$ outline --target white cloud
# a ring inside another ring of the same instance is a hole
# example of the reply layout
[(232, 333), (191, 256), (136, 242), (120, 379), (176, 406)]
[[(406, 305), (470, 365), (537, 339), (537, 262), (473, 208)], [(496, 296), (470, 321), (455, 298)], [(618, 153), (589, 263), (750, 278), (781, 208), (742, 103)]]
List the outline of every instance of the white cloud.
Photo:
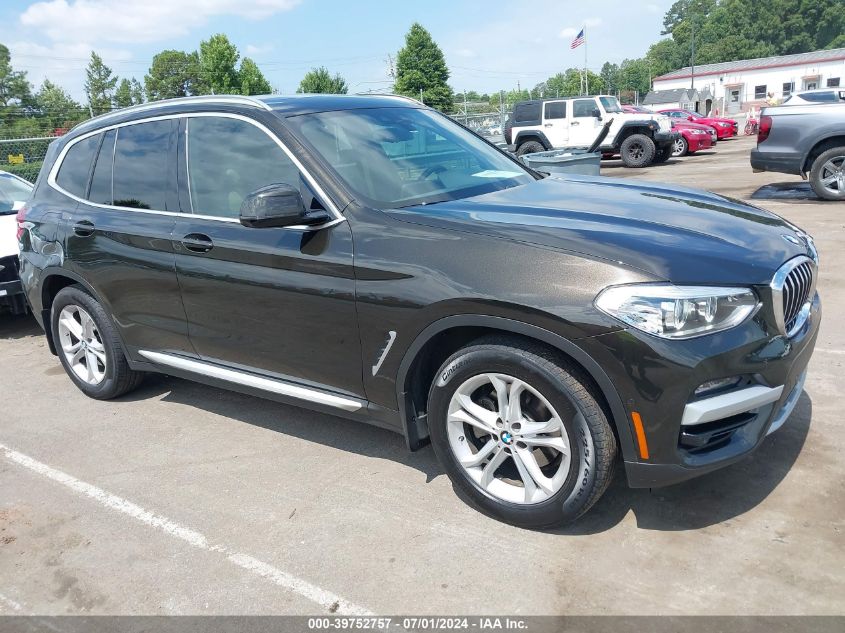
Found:
[(562, 38), (568, 38), (576, 36), (580, 30), (573, 27), (567, 27), (561, 31), (559, 37)]
[(582, 26), (565, 28), (560, 32), (559, 37), (565, 39), (575, 37), (580, 32), (583, 27), (588, 29), (598, 27), (603, 23), (603, 19), (599, 17), (592, 17), (586, 19), (582, 22)]
[[(48, 45), (37, 44), (30, 41), (17, 41), (9, 43), (11, 59), (14, 68), (26, 71), (28, 80), (38, 89), (45, 78), (49, 78), (53, 82), (68, 90), (73, 98), (84, 101), (83, 85), (85, 78), (83, 69), (87, 64), (93, 47), (88, 43), (83, 42), (71, 43), (59, 43)], [(102, 47), (98, 44), (96, 51), (117, 76), (130, 78), (134, 76), (142, 81), (145, 70), (139, 62), (132, 62), (132, 55), (130, 51), (119, 48)]]
[(47, 0), (30, 5), (20, 18), (22, 25), (40, 30), (52, 40), (73, 42), (88, 41), (105, 41), (127, 44), (131, 43), (160, 41), (186, 34), (192, 29), (202, 25), (211, 17), (230, 14), (253, 19), (265, 18), (273, 14), (289, 10), (298, 4), (300, 0), (252, 0), (248, 2), (241, 0)]
[(271, 52), (274, 50), (274, 46), (271, 44), (258, 45), (254, 44), (247, 44), (244, 50), (246, 55), (250, 56), (254, 56), (263, 54)]
[(585, 25), (588, 27), (595, 27), (599, 26), (603, 23), (603, 19), (599, 17), (594, 17), (585, 19)]

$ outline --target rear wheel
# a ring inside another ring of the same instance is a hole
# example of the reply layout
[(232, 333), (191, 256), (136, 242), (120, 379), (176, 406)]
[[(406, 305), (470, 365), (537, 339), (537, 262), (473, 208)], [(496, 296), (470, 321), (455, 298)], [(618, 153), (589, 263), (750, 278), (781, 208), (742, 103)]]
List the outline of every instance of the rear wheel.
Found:
[(137, 388), (144, 375), (130, 369), (112, 322), (100, 304), (79, 285), (63, 288), (53, 300), (51, 312), (51, 327), (59, 358), (67, 374), (80, 390), (90, 397), (103, 400), (115, 398)]
[(645, 134), (632, 134), (623, 141), (620, 150), (622, 160), (626, 167), (637, 168), (645, 167), (652, 163), (656, 152), (656, 148), (653, 140)]
[(452, 482), (486, 513), (518, 526), (533, 528), (551, 527), (573, 521), (591, 507), (603, 493), (611, 479), (616, 452), (616, 442), (608, 422), (587, 379), (579, 369), (546, 348), (526, 342), (504, 338), (493, 338), (479, 341), (458, 351), (441, 366), (429, 396), (429, 424), (433, 447)]
[(687, 140), (682, 136), (674, 141), (672, 148), (672, 157), (682, 157), (686, 155), (689, 151), (689, 146)]
[(835, 147), (823, 153), (815, 159), (809, 177), (810, 183), (815, 193), (820, 197), (827, 200), (845, 200), (845, 147)]
[(540, 152), (545, 151), (544, 146), (540, 142), (534, 141), (526, 141), (519, 145), (516, 152), (517, 156), (521, 156), (525, 154)]

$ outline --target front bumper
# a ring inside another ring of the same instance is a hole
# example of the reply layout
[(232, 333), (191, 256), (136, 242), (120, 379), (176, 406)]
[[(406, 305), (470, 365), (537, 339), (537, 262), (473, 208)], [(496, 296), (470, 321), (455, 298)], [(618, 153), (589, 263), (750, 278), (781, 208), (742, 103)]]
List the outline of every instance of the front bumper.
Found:
[[(806, 369), (814, 348), (821, 316), (820, 300), (816, 294), (807, 323), (790, 339), (773, 333), (771, 326), (760, 313), (743, 326), (712, 335), (684, 341), (666, 341), (630, 329), (581, 340), (584, 350), (600, 363), (619, 393), (628, 416), (626, 433), (620, 433), (628, 482), (631, 487), (658, 487), (677, 483), (723, 467), (742, 459), (759, 447), (767, 435), (784, 424), (795, 407), (803, 390)], [(744, 381), (725, 393), (695, 398), (694, 393), (697, 387), (709, 381), (741, 375)], [(623, 436), (637, 437), (630, 418), (633, 411), (640, 415), (648, 452), (644, 457), (634, 444), (626, 448)]]
[(704, 135), (691, 135), (686, 138), (689, 147), (688, 151), (693, 152), (705, 149), (710, 149), (713, 143), (709, 133)]
[(671, 131), (659, 131), (654, 132), (654, 142), (659, 147), (664, 147), (672, 145), (681, 135), (680, 132), (669, 130)]

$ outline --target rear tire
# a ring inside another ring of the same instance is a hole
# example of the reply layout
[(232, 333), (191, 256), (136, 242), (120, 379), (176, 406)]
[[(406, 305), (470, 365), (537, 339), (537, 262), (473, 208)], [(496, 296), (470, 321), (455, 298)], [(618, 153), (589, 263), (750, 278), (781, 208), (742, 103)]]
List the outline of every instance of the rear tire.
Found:
[(824, 152), (814, 160), (809, 177), (810, 184), (816, 194), (821, 198), (827, 200), (840, 201), (845, 200), (845, 146), (833, 148)]
[(643, 134), (632, 134), (622, 142), (620, 150), (622, 160), (625, 165), (630, 168), (640, 168), (645, 167), (651, 164), (655, 156), (656, 148), (654, 141), (648, 136)]
[(67, 374), (80, 390), (93, 399), (106, 400), (116, 398), (135, 389), (142, 382), (144, 374), (131, 369), (127, 361), (116, 330), (110, 318), (100, 304), (79, 285), (73, 285), (62, 289), (53, 300), (51, 310), (51, 329), (58, 356)]
[(525, 154), (540, 152), (545, 151), (545, 147), (541, 143), (537, 141), (528, 141), (520, 144), (517, 149), (516, 154), (517, 156), (521, 156)]
[(434, 450), (454, 485), (466, 494), (479, 509), (495, 518), (526, 528), (550, 528), (574, 521), (599, 500), (612, 478), (617, 449), (615, 437), (592, 386), (582, 370), (552, 350), (528, 341), (497, 336), (481, 339), (453, 354), (438, 371), (429, 393), (429, 427)]

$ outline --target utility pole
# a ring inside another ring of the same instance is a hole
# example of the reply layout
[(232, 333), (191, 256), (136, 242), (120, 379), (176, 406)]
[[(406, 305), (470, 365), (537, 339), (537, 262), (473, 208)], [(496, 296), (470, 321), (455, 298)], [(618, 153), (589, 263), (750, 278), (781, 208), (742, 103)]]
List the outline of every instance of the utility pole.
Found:
[(691, 89), (694, 89), (695, 75), (695, 14), (691, 15), (692, 23), (692, 29), (691, 52)]

